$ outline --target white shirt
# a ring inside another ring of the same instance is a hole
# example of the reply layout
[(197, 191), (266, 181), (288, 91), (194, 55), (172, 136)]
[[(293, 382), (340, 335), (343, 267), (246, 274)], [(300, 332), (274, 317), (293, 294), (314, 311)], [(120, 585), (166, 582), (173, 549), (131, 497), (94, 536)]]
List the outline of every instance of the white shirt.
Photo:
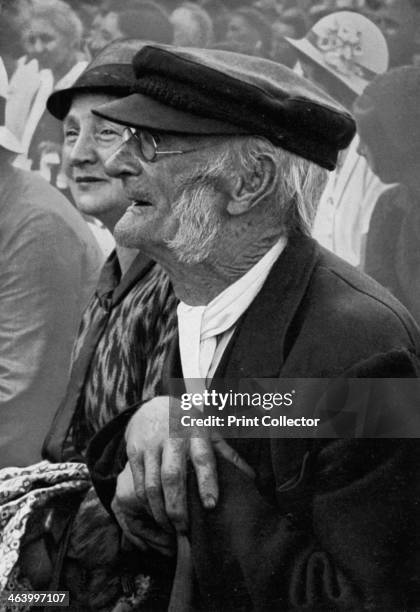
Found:
[(212, 377), (234, 331), (235, 325), (240, 317), (247, 309), (261, 289), (273, 265), (284, 249), (287, 243), (287, 238), (281, 238), (251, 269), (217, 296), (206, 306), (191, 306), (183, 302), (178, 305), (177, 314), (178, 319), (179, 345), (183, 375), (187, 390), (192, 392), (197, 390), (194, 381), (209, 382)]
[(342, 166), (331, 173), (325, 189), (321, 197), (312, 232), (313, 236), (319, 243), (355, 266), (359, 266), (363, 262), (365, 241), (369, 226), (371, 216), (379, 195), (390, 186), (382, 183), (378, 177), (370, 170), (365, 158), (359, 155), (357, 151), (359, 140), (356, 135), (350, 146)]

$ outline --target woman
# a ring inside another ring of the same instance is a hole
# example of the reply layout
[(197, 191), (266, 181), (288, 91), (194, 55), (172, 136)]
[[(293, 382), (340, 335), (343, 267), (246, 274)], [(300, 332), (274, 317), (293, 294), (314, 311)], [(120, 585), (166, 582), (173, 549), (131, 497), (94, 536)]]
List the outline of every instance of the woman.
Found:
[[(57, 447), (65, 442), (55, 436), (54, 429), (64, 413), (76, 416), (72, 426), (76, 447), (76, 456), (83, 452), (91, 435), (103, 424), (130, 405), (153, 393), (168, 344), (175, 331), (175, 300), (166, 275), (162, 269), (136, 251), (117, 246), (105, 264), (95, 295), (84, 314), (74, 349), (72, 370), (66, 396), (45, 445), (45, 457), (55, 460), (72, 457), (74, 452), (62, 454)], [(70, 182), (70, 187), (77, 206), (83, 212), (97, 217), (111, 232), (129, 204), (120, 180), (106, 176), (103, 163), (122, 143), (122, 127), (94, 116), (90, 110), (108, 100), (127, 94), (133, 77), (131, 59), (142, 44), (136, 40), (115, 41), (101, 52), (71, 88), (54, 93), (48, 101), (48, 109), (56, 117), (63, 120), (64, 140), (63, 153), (64, 163)], [(156, 326), (157, 336), (150, 335), (147, 325), (152, 322), (157, 307), (162, 310), (167, 327)], [(154, 342), (149, 346), (142, 346), (140, 339), (147, 337)], [(85, 367), (79, 372), (81, 360)]]

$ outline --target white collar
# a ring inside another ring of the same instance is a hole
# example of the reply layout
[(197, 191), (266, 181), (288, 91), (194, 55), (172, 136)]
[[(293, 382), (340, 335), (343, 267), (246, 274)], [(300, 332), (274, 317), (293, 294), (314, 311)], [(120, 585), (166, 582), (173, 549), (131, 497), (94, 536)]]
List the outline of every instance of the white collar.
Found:
[[(284, 249), (287, 243), (287, 237), (282, 237), (257, 263), (241, 277), (218, 295), (206, 306), (191, 306), (183, 302), (179, 303), (177, 311), (181, 360), (184, 377), (194, 378), (207, 376), (214, 354), (216, 346), (216, 337), (233, 327), (241, 316), (247, 309), (261, 289), (273, 265)], [(205, 351), (207, 356), (203, 357), (203, 343), (213, 337), (212, 348)]]

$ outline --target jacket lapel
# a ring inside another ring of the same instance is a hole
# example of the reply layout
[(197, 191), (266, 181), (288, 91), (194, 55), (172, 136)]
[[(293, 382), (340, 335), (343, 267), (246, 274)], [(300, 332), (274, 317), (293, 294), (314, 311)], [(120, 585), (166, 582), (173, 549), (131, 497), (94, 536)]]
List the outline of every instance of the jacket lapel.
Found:
[(307, 289), (318, 255), (317, 243), (311, 238), (304, 236), (296, 236), (289, 239), (287, 246), (274, 265), (265, 283), (257, 296), (241, 319), (220, 363), (214, 378), (236, 379), (241, 378), (275, 378), (279, 376), (285, 359), (285, 339), (291, 322)]
[(141, 278), (145, 276), (150, 269), (155, 265), (154, 261), (144, 255), (143, 253), (139, 252), (131, 264), (125, 275), (122, 277), (121, 281), (114, 290), (112, 301), (113, 305), (118, 304), (130, 292), (132, 288)]
[[(285, 339), (291, 322), (307, 289), (319, 253), (317, 244), (313, 239), (306, 236), (296, 236), (289, 239), (287, 246), (274, 265), (260, 292), (240, 320), (217, 368), (213, 380), (237, 380), (245, 378), (275, 378), (279, 377), (285, 358)], [(182, 379), (178, 340), (178, 335), (175, 336), (163, 373), (162, 393), (172, 394), (171, 379)]]

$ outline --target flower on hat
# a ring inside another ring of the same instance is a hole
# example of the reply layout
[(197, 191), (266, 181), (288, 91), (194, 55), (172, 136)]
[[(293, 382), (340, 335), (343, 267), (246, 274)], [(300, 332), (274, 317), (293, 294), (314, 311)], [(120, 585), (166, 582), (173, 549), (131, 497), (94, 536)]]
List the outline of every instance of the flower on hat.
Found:
[(363, 78), (363, 71), (358, 62), (362, 55), (362, 32), (343, 25), (341, 25), (336, 20), (332, 27), (328, 27), (323, 32), (316, 35), (315, 43), (319, 51), (322, 53), (325, 63), (333, 69), (346, 76), (356, 75)]

